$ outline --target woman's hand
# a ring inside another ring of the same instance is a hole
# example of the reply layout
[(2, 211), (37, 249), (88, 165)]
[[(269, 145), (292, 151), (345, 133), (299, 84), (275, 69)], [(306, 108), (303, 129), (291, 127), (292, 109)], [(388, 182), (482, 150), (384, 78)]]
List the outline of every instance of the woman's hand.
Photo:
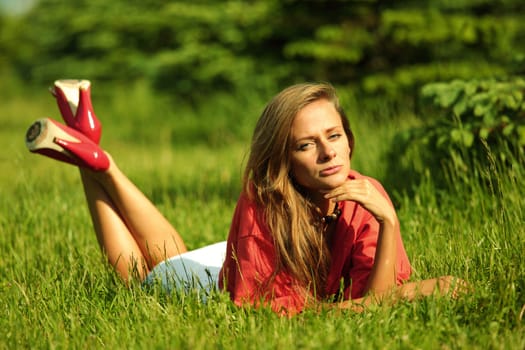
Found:
[(379, 223), (388, 223), (396, 225), (397, 217), (394, 209), (390, 203), (377, 189), (368, 179), (363, 179), (353, 180), (349, 179), (342, 185), (324, 194), (325, 198), (336, 202), (348, 200), (357, 202), (372, 214)]
[(397, 249), (397, 241), (396, 232), (398, 228), (397, 216), (394, 208), (387, 198), (367, 179), (359, 179), (357, 180), (348, 180), (340, 186), (332, 190), (325, 193), (325, 198), (338, 202), (348, 200), (357, 202), (373, 215), (379, 223), (379, 230), (377, 240), (377, 245), (374, 260), (374, 264), (370, 273), (366, 287), (364, 292), (370, 296), (380, 297), (392, 290), (396, 285), (397, 278), (396, 271)]

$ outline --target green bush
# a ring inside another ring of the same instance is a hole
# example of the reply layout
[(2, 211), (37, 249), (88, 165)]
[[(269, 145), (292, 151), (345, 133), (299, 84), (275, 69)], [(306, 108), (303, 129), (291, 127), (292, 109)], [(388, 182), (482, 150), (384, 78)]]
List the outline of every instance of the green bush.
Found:
[[(494, 157), (512, 167), (517, 154), (524, 154), (525, 146), (525, 80), (519, 76), (505, 80), (456, 80), (449, 82), (432, 83), (424, 86), (421, 91), (423, 106), (420, 113), (424, 121), (422, 125), (402, 131), (396, 137), (390, 158), (392, 163), (391, 167), (403, 168), (405, 172), (413, 172), (422, 176), (431, 173), (434, 177), (443, 179), (450, 174), (462, 174), (470, 177), (477, 163), (487, 166), (494, 162)], [(404, 177), (401, 172), (400, 181)]]
[(476, 143), (476, 139), (487, 141), (491, 144), (500, 140), (521, 146), (525, 146), (525, 81), (521, 78), (514, 78), (506, 81), (488, 80), (476, 80), (466, 81), (456, 80), (449, 83), (434, 83), (426, 85), (422, 90), (422, 94), (425, 98), (429, 98), (434, 106), (441, 108), (445, 113), (454, 117), (455, 122), (446, 124), (441, 127), (437, 126), (425, 136), (434, 140), (438, 149), (446, 150), (452, 145), (470, 148)]

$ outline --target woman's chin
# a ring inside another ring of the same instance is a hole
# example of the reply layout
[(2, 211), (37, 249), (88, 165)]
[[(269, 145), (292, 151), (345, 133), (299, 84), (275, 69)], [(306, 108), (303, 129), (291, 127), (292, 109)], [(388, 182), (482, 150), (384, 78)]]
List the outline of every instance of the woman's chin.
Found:
[(344, 182), (344, 181), (343, 182), (329, 183), (323, 184), (317, 188), (320, 193), (326, 193), (331, 191), (341, 186)]
[(326, 186), (326, 190), (332, 190), (343, 185), (347, 180), (348, 179), (347, 176), (338, 175), (333, 177), (334, 178), (328, 179), (330, 181), (326, 181), (325, 186)]

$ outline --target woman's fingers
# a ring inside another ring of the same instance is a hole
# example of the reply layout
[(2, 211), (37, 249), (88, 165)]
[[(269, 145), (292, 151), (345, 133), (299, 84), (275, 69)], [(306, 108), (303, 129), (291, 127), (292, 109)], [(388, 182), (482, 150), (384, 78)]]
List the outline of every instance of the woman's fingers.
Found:
[(325, 198), (338, 202), (347, 200), (354, 201), (359, 203), (380, 221), (390, 218), (392, 219), (395, 215), (393, 209), (387, 200), (368, 179), (361, 179), (359, 180), (348, 180), (342, 185), (332, 190), (325, 193)]
[(342, 185), (326, 193), (325, 194), (325, 198), (330, 199), (336, 201), (351, 200), (361, 202), (365, 202), (376, 199), (385, 199), (368, 180), (349, 180)]

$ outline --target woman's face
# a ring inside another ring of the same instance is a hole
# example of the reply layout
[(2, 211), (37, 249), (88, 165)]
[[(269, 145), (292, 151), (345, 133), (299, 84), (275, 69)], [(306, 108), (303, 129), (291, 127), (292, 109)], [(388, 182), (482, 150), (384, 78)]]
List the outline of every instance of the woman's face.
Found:
[(340, 116), (332, 103), (325, 99), (319, 99), (309, 104), (299, 111), (292, 124), (291, 135), (291, 172), (296, 182), (308, 190), (313, 195), (320, 191), (333, 189), (343, 184), (346, 180), (350, 170), (350, 149), (347, 136), (344, 131)]

